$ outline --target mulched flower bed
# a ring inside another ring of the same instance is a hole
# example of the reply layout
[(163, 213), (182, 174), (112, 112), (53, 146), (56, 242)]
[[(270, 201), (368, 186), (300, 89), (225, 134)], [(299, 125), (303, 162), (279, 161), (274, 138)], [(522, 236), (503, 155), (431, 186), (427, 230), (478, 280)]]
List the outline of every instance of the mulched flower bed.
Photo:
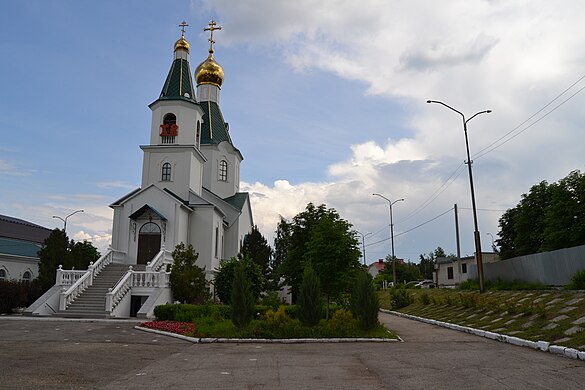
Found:
[(196, 331), (196, 326), (194, 323), (174, 321), (153, 321), (147, 322), (141, 324), (143, 327), (157, 330), (179, 334), (189, 336), (195, 335)]

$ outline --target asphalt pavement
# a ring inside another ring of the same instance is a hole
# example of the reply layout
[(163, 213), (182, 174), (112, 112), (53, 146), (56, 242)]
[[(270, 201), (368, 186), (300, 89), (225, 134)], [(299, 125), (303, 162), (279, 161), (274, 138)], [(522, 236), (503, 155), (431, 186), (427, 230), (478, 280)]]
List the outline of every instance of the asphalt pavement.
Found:
[(379, 320), (402, 337), (403, 342), (389, 343), (285, 344), (193, 344), (182, 340), (135, 330), (131, 321), (98, 321), (94, 322), (0, 317), (0, 389), (154, 389), (165, 388), (188, 389), (485, 389), (583, 389), (585, 381), (585, 362), (503, 343), (382, 313)]

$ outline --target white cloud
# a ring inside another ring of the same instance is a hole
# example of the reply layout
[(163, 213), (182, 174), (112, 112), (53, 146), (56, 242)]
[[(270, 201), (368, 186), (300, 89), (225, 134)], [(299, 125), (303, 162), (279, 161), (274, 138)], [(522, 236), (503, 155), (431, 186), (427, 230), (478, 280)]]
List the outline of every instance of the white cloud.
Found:
[[(469, 122), (469, 142), (472, 156), (526, 120), (582, 75), (584, 34), (575, 33), (575, 27), (582, 25), (585, 9), (580, 1), (566, 1), (563, 6), (545, 1), (496, 2), (492, 1), (363, 1), (359, 2), (306, 0), (293, 2), (253, 1), (235, 3), (225, 0), (203, 2), (219, 14), (226, 27), (221, 40), (226, 44), (262, 45), (278, 49), (291, 69), (301, 72), (314, 69), (330, 72), (344, 79), (362, 81), (366, 86), (364, 93), (389, 97), (389, 104), (406, 105), (411, 133), (408, 137), (390, 139), (383, 145), (367, 139), (352, 146), (348, 158), (326, 167), (331, 179), (325, 183), (299, 183), (277, 182), (272, 186), (259, 183), (244, 185), (251, 191), (256, 222), (263, 227), (264, 234), (271, 235), (279, 214), (290, 217), (303, 209), (307, 202), (327, 203), (360, 229), (374, 230), (385, 225), (384, 205), (370, 198), (373, 191), (408, 199), (399, 207), (409, 213), (424, 203), (466, 158), (461, 116), (438, 105), (426, 105), (426, 99), (441, 100), (470, 116), (481, 110), (492, 109), (493, 114), (480, 116)], [(514, 206), (530, 186), (542, 180), (556, 181), (574, 169), (583, 169), (582, 146), (585, 142), (581, 125), (585, 120), (582, 105), (584, 94), (578, 94), (558, 110), (507, 144), (473, 163), (479, 208), (499, 210)], [(433, 203), (407, 222), (423, 222), (457, 203), (470, 205), (467, 173), (465, 169), (453, 184), (446, 188)], [(498, 212), (484, 212), (480, 217), (480, 231), (497, 233)], [(427, 242), (412, 243), (426, 252), (441, 244), (441, 235), (435, 230)], [(552, 108), (585, 84), (583, 80), (548, 109)]]

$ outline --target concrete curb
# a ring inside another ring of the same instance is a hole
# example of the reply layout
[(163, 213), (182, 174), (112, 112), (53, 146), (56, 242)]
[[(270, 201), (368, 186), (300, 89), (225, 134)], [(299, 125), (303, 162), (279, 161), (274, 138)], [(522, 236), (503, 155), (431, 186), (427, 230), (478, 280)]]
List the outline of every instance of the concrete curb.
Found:
[(526, 347), (567, 357), (572, 359), (585, 360), (585, 351), (580, 351), (575, 349), (557, 345), (552, 345), (548, 342), (542, 341), (537, 342), (523, 339), (516, 337), (468, 327), (450, 323), (430, 319), (384, 309), (379, 311), (389, 314), (434, 325), (436, 325), (490, 339), (519, 346)]
[(264, 343), (268, 344), (272, 343), (279, 344), (290, 344), (313, 343), (344, 343), (367, 342), (375, 342), (379, 343), (392, 342), (398, 342), (401, 340), (395, 339), (371, 338), (336, 338), (314, 339), (309, 338), (295, 339), (249, 339), (227, 338), (196, 338), (173, 333), (138, 326), (134, 326), (134, 329), (147, 332), (176, 338), (195, 343)]

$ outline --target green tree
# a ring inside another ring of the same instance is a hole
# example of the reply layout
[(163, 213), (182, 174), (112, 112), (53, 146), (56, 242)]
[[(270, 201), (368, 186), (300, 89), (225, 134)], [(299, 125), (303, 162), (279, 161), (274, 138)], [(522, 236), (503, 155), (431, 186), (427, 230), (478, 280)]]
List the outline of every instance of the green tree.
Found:
[(233, 323), (238, 329), (242, 329), (249, 324), (253, 317), (255, 300), (252, 293), (250, 280), (248, 279), (246, 271), (246, 266), (243, 262), (239, 262), (234, 269), (234, 275), (231, 294), (231, 318)]
[(253, 226), (252, 230), (249, 234), (245, 236), (240, 254), (240, 258), (249, 258), (260, 267), (262, 273), (264, 278), (265, 286), (270, 279), (271, 275), (270, 263), (272, 254), (272, 249), (268, 244), (266, 239), (260, 232), (256, 226)]
[[(409, 262), (405, 262), (401, 260), (396, 260), (396, 282), (399, 283), (420, 280), (422, 277), (421, 273), (417, 264)], [(391, 255), (386, 258), (385, 266), (384, 270), (381, 272), (389, 278), (388, 280), (392, 280), (392, 268)]]
[(270, 278), (272, 285), (273, 290), (277, 288), (282, 274), (282, 265), (287, 257), (291, 242), (292, 232), (292, 225), (284, 218), (281, 216), (275, 232), (274, 247), (273, 255), (271, 261), (270, 267), (272, 272)]
[(231, 304), (231, 296), (233, 283), (235, 275), (235, 270), (239, 265), (243, 265), (247, 278), (251, 284), (250, 289), (255, 302), (260, 297), (260, 293), (264, 290), (264, 277), (261, 268), (251, 260), (247, 258), (239, 259), (234, 257), (228, 260), (222, 260), (214, 278), (214, 284), (216, 293), (221, 302), (227, 304)]
[(198, 257), (198, 253), (195, 253), (191, 243), (186, 248), (184, 243), (180, 243), (175, 248), (172, 254), (174, 262), (170, 275), (170, 286), (174, 299), (183, 303), (201, 303), (209, 299), (209, 284), (205, 276), (205, 269), (200, 267), (196, 264)]
[(581, 174), (577, 171), (573, 171), (569, 175), (550, 186), (551, 190), (551, 203), (547, 210), (545, 217), (544, 242), (541, 248), (542, 251), (548, 251), (585, 244), (585, 173)]
[(317, 222), (306, 246), (307, 250), (304, 256), (306, 262), (312, 264), (319, 278), (321, 291), (325, 294), (327, 305), (326, 318), (329, 318), (329, 307), (331, 298), (349, 290), (351, 283), (356, 273), (360, 270), (358, 242), (355, 236), (355, 231), (351, 230), (351, 224), (340, 218), (338, 214), (333, 211), (325, 214)]
[(60, 229), (54, 229), (43, 243), (42, 247), (38, 253), (40, 261), (39, 264), (39, 282), (43, 291), (47, 290), (55, 284), (57, 268), (62, 265), (64, 269), (70, 269), (74, 268), (80, 270), (87, 269), (90, 262), (94, 262), (99, 259), (100, 255), (97, 249), (91, 243), (86, 241), (77, 243), (73, 240), (69, 240), (64, 230)]
[(299, 290), (299, 298), (297, 304), (298, 308), (297, 315), (300, 321), (305, 325), (312, 326), (317, 325), (322, 317), (322, 308), (319, 285), (319, 279), (310, 265), (308, 265), (304, 271), (302, 281)]
[(418, 266), (422, 279), (433, 279), (434, 266), (435, 266), (437, 259), (441, 257), (456, 258), (454, 254), (446, 255), (445, 251), (439, 246), (432, 252), (427, 255), (421, 254), (420, 259)]
[(523, 194), (517, 206), (506, 211), (499, 220), (500, 231), (497, 242), (500, 247), (500, 257), (503, 259), (585, 244), (585, 175), (577, 170), (572, 172), (566, 177), (550, 185), (545, 181), (533, 186), (527, 194)]
[(297, 296), (304, 269), (310, 263), (319, 279), (322, 291), (330, 298), (348, 290), (350, 281), (354, 272), (360, 268), (358, 242), (350, 223), (340, 218), (339, 214), (333, 209), (327, 209), (325, 205), (316, 206), (309, 202), (304, 211), (296, 215), (290, 224), (290, 235), (285, 236), (287, 252), (281, 268), (285, 283), (291, 286), (293, 297)]
[(373, 279), (369, 273), (365, 271), (360, 271), (357, 276), (352, 291), (350, 299), (350, 309), (353, 314), (360, 322), (362, 329), (368, 331), (378, 324), (378, 312), (380, 308), (379, 300), (373, 283)]

